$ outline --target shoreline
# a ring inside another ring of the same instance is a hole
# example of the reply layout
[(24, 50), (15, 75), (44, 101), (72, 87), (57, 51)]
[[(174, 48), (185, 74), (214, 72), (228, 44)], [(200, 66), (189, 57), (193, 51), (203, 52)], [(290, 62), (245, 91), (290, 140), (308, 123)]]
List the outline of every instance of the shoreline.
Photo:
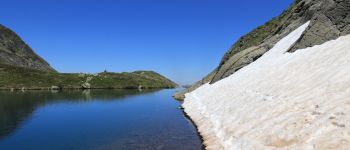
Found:
[(217, 138), (216, 132), (213, 130), (213, 126), (211, 122), (207, 120), (209, 119), (203, 115), (200, 115), (204, 112), (198, 112), (198, 114), (190, 110), (195, 109), (193, 108), (186, 108), (185, 106), (183, 111), (184, 113), (193, 123), (196, 129), (198, 134), (201, 138), (203, 147), (204, 150), (222, 150), (224, 149), (222, 143), (218, 140), (220, 140), (218, 136)]
[(182, 112), (186, 120), (187, 119), (189, 121), (191, 125), (195, 128), (197, 135), (201, 142), (202, 146), (202, 150), (206, 150), (206, 145), (204, 143), (204, 138), (200, 132), (199, 133), (198, 126), (196, 124), (187, 113), (183, 110), (182, 111)]

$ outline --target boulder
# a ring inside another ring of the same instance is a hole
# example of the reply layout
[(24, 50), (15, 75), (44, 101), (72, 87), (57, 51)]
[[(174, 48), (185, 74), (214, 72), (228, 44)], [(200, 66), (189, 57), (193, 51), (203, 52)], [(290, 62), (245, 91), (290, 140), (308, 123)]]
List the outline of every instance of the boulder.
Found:
[(49, 89), (54, 90), (58, 90), (62, 89), (58, 86), (51, 86), (51, 88)]
[(89, 83), (85, 82), (87, 83), (82, 84), (82, 88), (85, 89), (90, 89), (91, 87), (90, 83)]

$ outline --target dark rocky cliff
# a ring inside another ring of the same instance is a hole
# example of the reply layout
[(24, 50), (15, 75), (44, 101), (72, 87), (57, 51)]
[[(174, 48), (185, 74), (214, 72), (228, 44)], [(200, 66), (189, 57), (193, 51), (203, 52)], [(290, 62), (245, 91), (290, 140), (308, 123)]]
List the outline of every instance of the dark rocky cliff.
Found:
[(192, 91), (204, 83), (208, 83), (212, 84), (234, 73), (238, 70), (250, 64), (261, 56), (271, 48), (280, 40), (295, 29), (310, 20), (310, 25), (307, 30), (303, 33), (302, 38), (298, 41), (290, 48), (289, 52), (293, 52), (299, 49), (321, 44), (328, 41), (350, 33), (350, 0), (297, 0), (279, 16), (274, 18), (265, 24), (255, 29), (249, 33), (241, 37), (226, 53), (223, 57), (218, 67), (208, 75), (185, 91), (176, 94), (174, 98), (183, 99), (185, 93)]
[(43, 71), (56, 72), (48, 63), (34, 52), (17, 34), (9, 29), (2, 25), (0, 25), (0, 63), (5, 64), (32, 69), (40, 70)]

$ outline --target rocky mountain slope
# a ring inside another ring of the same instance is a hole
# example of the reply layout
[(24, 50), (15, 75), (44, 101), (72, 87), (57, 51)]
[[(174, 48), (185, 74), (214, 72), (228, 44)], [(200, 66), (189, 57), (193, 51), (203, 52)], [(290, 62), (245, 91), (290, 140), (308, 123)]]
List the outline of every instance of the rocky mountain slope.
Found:
[(293, 52), (299, 49), (321, 44), (327, 41), (335, 39), (339, 37), (350, 33), (350, 0), (297, 0), (279, 16), (274, 18), (265, 24), (255, 29), (249, 33), (241, 37), (226, 53), (223, 57), (218, 67), (200, 81), (195, 84), (190, 88), (185, 91), (175, 94), (176, 99), (183, 99), (185, 93), (189, 92), (208, 82), (212, 84), (233, 74), (237, 71), (255, 61), (256, 60), (268, 51), (281, 39), (306, 22), (310, 20), (310, 24), (299, 40), (291, 46), (288, 52)]
[(0, 25), (0, 63), (5, 64), (21, 67), (39, 70), (44, 71), (55, 72), (55, 70), (43, 59), (39, 56), (15, 33), (9, 29), (2, 25)]
[(350, 94), (350, 42), (350, 0), (296, 0), (283, 14), (244, 36), (226, 53), (217, 69), (188, 90), (183, 103), (184, 110), (198, 126), (198, 130), (203, 137), (206, 149), (215, 150), (258, 149), (315, 149), (319, 150), (328, 149), (350, 149), (350, 143), (350, 104), (349, 98)]
[(39, 56), (11, 30), (1, 25), (0, 26), (0, 89), (33, 89), (37, 90), (42, 89), (104, 89), (122, 89), (129, 88), (127, 89), (148, 88), (173, 88), (177, 86), (177, 84), (157, 73), (152, 71), (137, 71), (129, 73), (122, 73), (104, 72), (96, 74), (72, 73), (59, 73), (52, 68), (46, 61)]

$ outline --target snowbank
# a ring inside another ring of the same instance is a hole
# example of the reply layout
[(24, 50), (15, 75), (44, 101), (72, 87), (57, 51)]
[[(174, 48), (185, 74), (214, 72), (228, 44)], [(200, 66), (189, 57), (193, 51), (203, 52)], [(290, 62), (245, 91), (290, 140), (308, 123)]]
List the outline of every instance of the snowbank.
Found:
[(308, 22), (281, 40), (268, 52), (256, 61), (228, 77), (211, 85), (207, 84), (188, 94), (183, 105), (185, 111), (197, 125), (200, 132), (204, 138), (204, 143), (208, 149), (218, 150), (223, 149), (298, 149), (350, 149), (350, 36), (345, 36), (318, 46), (297, 51), (293, 53), (285, 53), (290, 46), (297, 41), (308, 26)]

